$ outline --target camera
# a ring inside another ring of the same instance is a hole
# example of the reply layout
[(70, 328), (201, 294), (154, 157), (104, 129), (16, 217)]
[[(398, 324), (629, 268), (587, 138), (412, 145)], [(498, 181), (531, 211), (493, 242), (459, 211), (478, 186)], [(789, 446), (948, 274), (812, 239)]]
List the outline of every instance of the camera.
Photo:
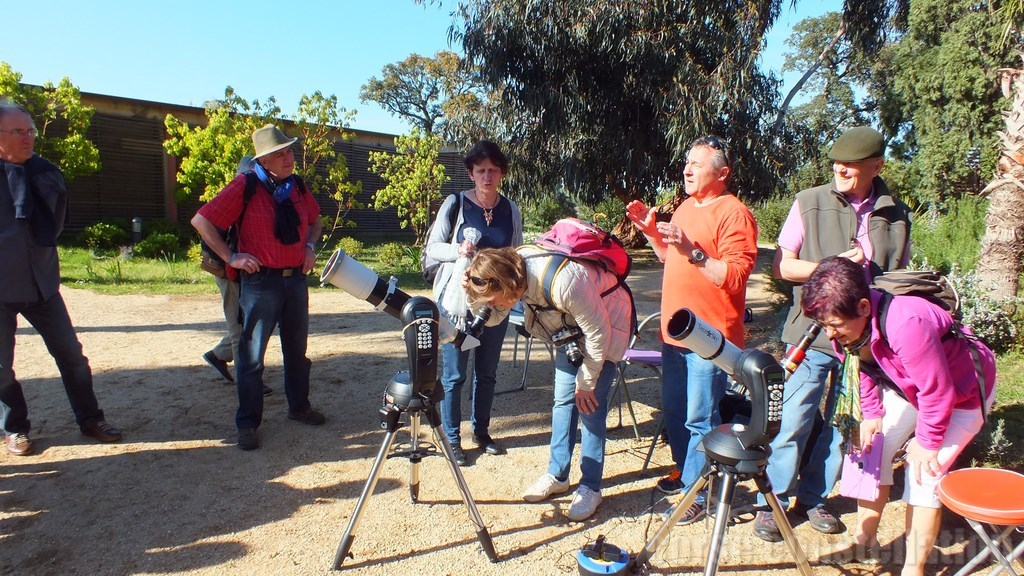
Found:
[(487, 322), (490, 318), (492, 313), (492, 308), (489, 306), (485, 306), (474, 316), (470, 313), (467, 317), (466, 322), (465, 333), (475, 338), (479, 339), (482, 332)]
[(579, 347), (578, 341), (582, 335), (581, 329), (575, 327), (565, 327), (551, 337), (552, 344), (557, 347), (562, 347), (569, 361), (574, 367), (578, 367), (582, 365), (584, 357), (582, 350)]

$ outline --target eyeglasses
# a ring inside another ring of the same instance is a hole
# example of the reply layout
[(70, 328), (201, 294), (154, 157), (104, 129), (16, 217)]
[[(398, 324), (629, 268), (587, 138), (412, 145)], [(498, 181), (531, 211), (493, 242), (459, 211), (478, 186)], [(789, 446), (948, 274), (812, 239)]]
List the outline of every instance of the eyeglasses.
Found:
[(473, 284), (478, 287), (487, 287), (495, 283), (495, 280), (490, 278), (482, 278), (470, 275), (468, 277)]
[(28, 129), (22, 129), (0, 130), (0, 134), (1, 133), (11, 134), (17, 137), (23, 137), (27, 135), (34, 137), (38, 135), (38, 130), (34, 128)]

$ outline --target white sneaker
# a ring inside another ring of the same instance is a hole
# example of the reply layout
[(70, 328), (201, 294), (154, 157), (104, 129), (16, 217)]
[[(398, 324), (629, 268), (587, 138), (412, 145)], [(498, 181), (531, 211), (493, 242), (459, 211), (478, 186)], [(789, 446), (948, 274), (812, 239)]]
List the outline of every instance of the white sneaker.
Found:
[(523, 495), (523, 499), (528, 502), (533, 503), (539, 502), (546, 499), (552, 495), (564, 493), (569, 490), (569, 485), (568, 481), (558, 481), (552, 474), (546, 473), (526, 489)]
[(570, 505), (567, 514), (569, 519), (575, 521), (581, 521), (586, 519), (593, 515), (602, 501), (602, 496), (599, 491), (595, 491), (581, 484), (578, 488)]

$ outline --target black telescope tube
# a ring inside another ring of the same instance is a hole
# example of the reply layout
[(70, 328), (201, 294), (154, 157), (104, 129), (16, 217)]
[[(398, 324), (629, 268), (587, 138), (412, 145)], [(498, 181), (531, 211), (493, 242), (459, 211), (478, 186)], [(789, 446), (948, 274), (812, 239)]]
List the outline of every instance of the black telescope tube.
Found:
[[(378, 277), (373, 288), (370, 293), (365, 299), (369, 303), (379, 309), (384, 311), (393, 317), (401, 320), (402, 310), (410, 298), (410, 295), (401, 290), (396, 288), (389, 295), (389, 284)], [(384, 301), (384, 306), (379, 305)]]

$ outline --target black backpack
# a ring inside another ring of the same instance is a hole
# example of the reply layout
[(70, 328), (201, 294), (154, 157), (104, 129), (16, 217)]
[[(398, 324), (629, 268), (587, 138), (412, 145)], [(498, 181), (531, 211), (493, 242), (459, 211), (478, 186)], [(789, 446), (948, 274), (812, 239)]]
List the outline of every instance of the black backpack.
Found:
[[(426, 255), (426, 245), (421, 252), (421, 270), (422, 276), (428, 284), (432, 284), (440, 267), (440, 262)], [(456, 193), (456, 200), (454, 205), (449, 211), (448, 216), (449, 227), (451, 234), (447, 240), (449, 243), (455, 236), (456, 232), (454, 228), (458, 215), (462, 207), (462, 193)], [(438, 218), (435, 218), (434, 222), (427, 231), (427, 238), (429, 239), (434, 225), (436, 225)]]
[(988, 422), (985, 410), (985, 379), (976, 342), (977, 338), (964, 332), (962, 321), (961, 299), (955, 289), (946, 277), (936, 271), (922, 270), (901, 270), (887, 271), (874, 279), (870, 287), (882, 293), (878, 314), (880, 337), (888, 344), (886, 321), (888, 310), (894, 296), (899, 295), (913, 296), (926, 299), (949, 313), (953, 320), (953, 327), (942, 337), (943, 341), (953, 338), (964, 338), (967, 342), (976, 372), (981, 402), (982, 422)]

